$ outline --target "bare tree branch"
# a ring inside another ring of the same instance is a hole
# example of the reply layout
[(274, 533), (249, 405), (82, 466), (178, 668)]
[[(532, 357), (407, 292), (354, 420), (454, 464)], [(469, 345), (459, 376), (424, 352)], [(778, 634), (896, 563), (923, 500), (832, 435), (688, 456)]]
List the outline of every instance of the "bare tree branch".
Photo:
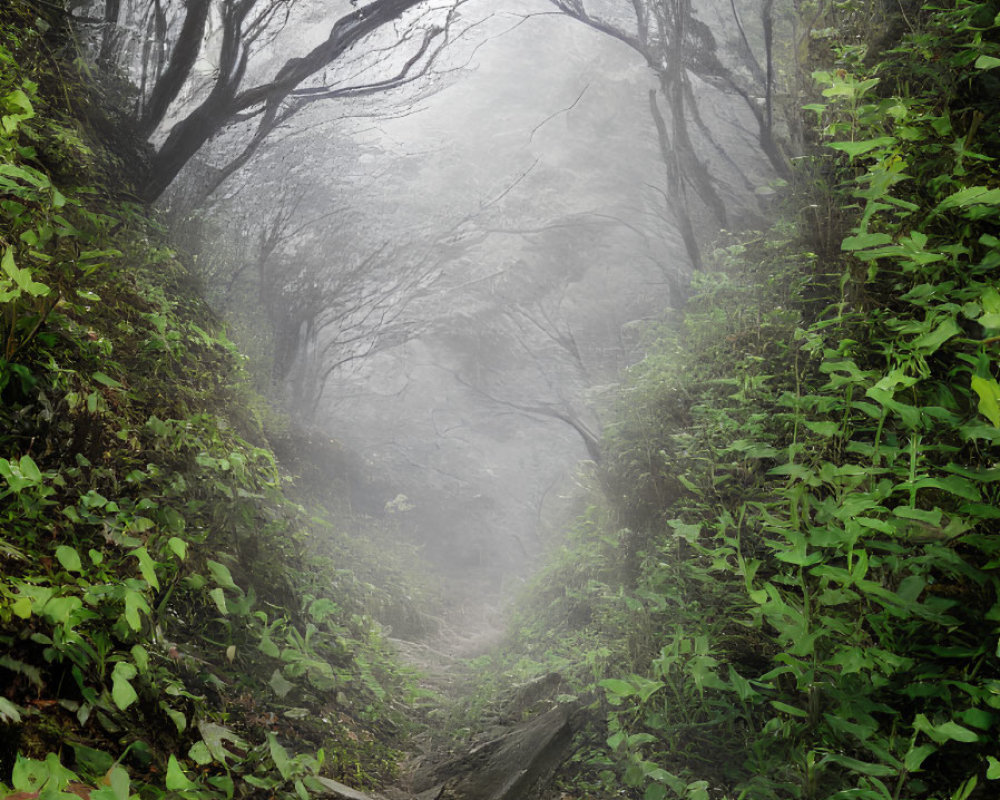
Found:
[[(256, 130), (234, 159), (215, 176), (216, 186), (250, 160), (267, 136), (301, 110), (305, 102), (364, 96), (396, 89), (427, 76), (447, 45), (463, 34), (455, 29), (459, 10), (468, 0), (448, 0), (443, 5), (424, 0), (374, 0), (335, 19), (325, 40), (300, 57), (289, 58), (266, 79), (246, 86), (251, 60), (285, 25), (294, 0), (115, 0), (106, 0), (102, 50), (107, 55), (121, 19), (123, 1), (128, 19), (143, 19), (142, 48), (135, 65), (140, 92), (138, 126), (147, 137), (184, 106), (154, 155), (139, 192), (147, 200), (155, 200), (205, 143), (235, 124), (256, 119)], [(399, 27), (389, 43), (368, 48), (376, 60), (361, 64), (365, 76), (342, 85), (307, 85), (331, 66), (344, 62), (377, 32), (390, 30)], [(215, 62), (211, 77), (197, 72), (196, 65), (208, 58)], [(401, 52), (402, 63), (387, 76), (378, 75)], [(190, 106), (190, 95), (200, 93), (198, 102)], [(130, 60), (131, 48), (122, 57)]]
[[(657, 132), (666, 169), (669, 190), (682, 196), (686, 186), (694, 189), (693, 195), (724, 225), (726, 220), (726, 208), (714, 186), (712, 174), (698, 153), (688, 131), (687, 118), (707, 133), (692, 91), (689, 73), (698, 75), (716, 86), (721, 81), (741, 98), (757, 122), (758, 142), (777, 174), (787, 174), (788, 163), (774, 138), (772, 116), (773, 64), (773, 24), (771, 19), (773, 0), (760, 0), (767, 67), (762, 69), (751, 45), (734, 0), (730, 1), (733, 22), (741, 40), (740, 57), (752, 79), (748, 85), (744, 74), (725, 67), (715, 51), (715, 42), (711, 33), (692, 13), (690, 0), (618, 0), (631, 11), (629, 24), (612, 22), (589, 13), (584, 0), (549, 0), (557, 9), (593, 29), (627, 44), (640, 54), (659, 79), (660, 89), (669, 104), (671, 130), (653, 95), (650, 99), (650, 110)], [(700, 263), (689, 210), (681, 210), (681, 233), (693, 262)], [(746, 185), (751, 185), (749, 179), (729, 158), (729, 164)], [(718, 151), (722, 150), (709, 135), (701, 137)], [(757, 103), (756, 95), (765, 97), (763, 110)]]
[(590, 87), (590, 82), (583, 88), (573, 102), (568, 106), (558, 110), (549, 115), (531, 130), (529, 137), (529, 143), (533, 141), (535, 133), (553, 119), (560, 115), (568, 112), (575, 108)]

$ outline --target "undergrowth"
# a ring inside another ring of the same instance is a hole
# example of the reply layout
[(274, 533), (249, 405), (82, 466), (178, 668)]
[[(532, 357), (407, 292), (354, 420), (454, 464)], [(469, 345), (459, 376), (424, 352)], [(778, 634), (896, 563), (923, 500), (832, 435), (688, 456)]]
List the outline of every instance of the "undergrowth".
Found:
[(158, 798), (306, 797), (328, 791), (331, 777), (364, 788), (391, 779), (413, 689), (388, 653), (374, 615), (405, 621), (413, 606), (404, 596), (407, 572), (392, 559), (353, 547), (335, 515), (297, 504), (260, 423), (267, 405), (249, 389), (241, 358), (199, 295), (196, 281), (143, 208), (126, 201), (121, 150), (108, 150), (107, 98), (82, 67), (56, 4), (24, 2), (0, 7), (0, 534), (0, 784), (27, 797)]
[(951, 1), (893, 11), (900, 37), (883, 51), (867, 53), (864, 39), (823, 36), (834, 47), (827, 65), (814, 73), (817, 100), (804, 107), (816, 146), (798, 161), (780, 220), (769, 230), (721, 242), (709, 270), (696, 275), (683, 323), (654, 331), (649, 355), (629, 374), (615, 419), (607, 431), (591, 509), (536, 581), (522, 605), (519, 633), (494, 668), (521, 676), (556, 668), (594, 716), (563, 779), (564, 796), (661, 798), (947, 800), (995, 796), (1000, 775), (1000, 658), (997, 653), (1000, 477), (1000, 297), (995, 276), (1000, 265), (1000, 185), (995, 161), (1000, 151), (1000, 6), (995, 2)]

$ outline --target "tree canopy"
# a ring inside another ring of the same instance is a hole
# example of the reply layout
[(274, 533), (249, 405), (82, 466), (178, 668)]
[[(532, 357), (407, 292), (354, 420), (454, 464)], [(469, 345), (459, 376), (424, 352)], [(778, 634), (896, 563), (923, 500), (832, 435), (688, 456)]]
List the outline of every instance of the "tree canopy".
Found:
[[(139, 195), (149, 202), (157, 199), (200, 148), (223, 132), (238, 127), (248, 132), (243, 145), (220, 171), (217, 183), (244, 164), (268, 135), (306, 105), (319, 100), (356, 96), (394, 89), (425, 74), (450, 39), (458, 10), (467, 0), (436, 3), (425, 0), (374, 0), (337, 16), (326, 38), (304, 53), (274, 62), (273, 46), (297, 3), (293, 0), (190, 0), (186, 3), (157, 0), (105, 0), (101, 15), (79, 16), (79, 24), (99, 26), (99, 59), (105, 68), (116, 67), (135, 77), (138, 94), (133, 113), (140, 134), (148, 138), (165, 131), (139, 181)], [(369, 57), (365, 64), (356, 58), (360, 51)], [(351, 60), (351, 70), (336, 69)]]

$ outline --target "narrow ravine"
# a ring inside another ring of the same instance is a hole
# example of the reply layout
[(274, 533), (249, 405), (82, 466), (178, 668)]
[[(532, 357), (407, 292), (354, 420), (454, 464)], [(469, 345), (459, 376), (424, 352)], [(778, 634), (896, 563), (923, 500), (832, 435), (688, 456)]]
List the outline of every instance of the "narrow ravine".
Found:
[[(416, 704), (423, 729), (408, 739), (396, 781), (377, 791), (362, 792), (334, 781), (323, 781), (330, 795), (345, 800), (515, 800), (539, 796), (549, 778), (569, 752), (572, 730), (573, 707), (559, 706), (553, 701), (560, 688), (560, 678), (556, 673), (519, 685), (497, 687), (497, 696), (482, 698), (482, 678), (475, 661), (500, 646), (505, 637), (504, 597), (474, 592), (478, 584), (475, 575), (460, 581), (446, 581), (456, 601), (446, 605), (440, 614), (428, 618), (432, 631), (416, 640), (388, 637), (401, 662), (415, 673), (421, 692)], [(469, 705), (474, 698), (483, 705), (471, 715)], [(463, 598), (458, 583), (468, 594)]]
[(474, 696), (482, 689), (474, 660), (500, 646), (507, 631), (503, 608), (506, 599), (501, 594), (480, 591), (492, 576), (471, 574), (461, 579), (446, 579), (447, 595), (452, 599), (434, 619), (438, 627), (419, 642), (390, 638), (402, 661), (418, 673), (418, 686), (429, 695), (421, 705), (426, 727), (411, 739), (408, 753), (401, 764), (400, 779), (384, 793), (389, 799), (451, 797), (456, 799), (477, 797), (482, 787), (455, 787), (479, 753), (512, 732), (515, 728), (490, 708), (499, 705), (501, 697), (482, 700), (484, 706), (476, 716), (479, 729), (457, 728), (469, 718)]
[(178, 0), (0, 0), (0, 798), (108, 800), (760, 800), (990, 800), (1000, 784), (1000, 649), (1000, 361), (1000, 178), (1000, 0), (702, 0)]

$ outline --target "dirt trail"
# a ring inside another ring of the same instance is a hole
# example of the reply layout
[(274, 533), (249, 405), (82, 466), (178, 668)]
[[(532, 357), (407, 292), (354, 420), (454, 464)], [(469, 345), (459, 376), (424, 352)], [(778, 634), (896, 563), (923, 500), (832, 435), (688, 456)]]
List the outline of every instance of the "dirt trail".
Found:
[(418, 641), (413, 641), (391, 638), (403, 661), (419, 673), (418, 685), (439, 697), (442, 706), (460, 703), (473, 691), (474, 672), (468, 661), (488, 652), (503, 640), (506, 622), (502, 608), (503, 598), (496, 592), (475, 592), (482, 582), (467, 579), (462, 581), (454, 580), (448, 582), (446, 592), (448, 597), (455, 598), (432, 620), (435, 630)]
[(487, 576), (472, 575), (462, 579), (450, 579), (445, 584), (445, 597), (453, 598), (433, 620), (436, 630), (417, 641), (390, 638), (403, 662), (418, 671), (418, 686), (432, 694), (425, 707), (427, 729), (412, 738), (409, 756), (402, 763), (402, 774), (396, 788), (387, 792), (390, 798), (412, 797), (408, 789), (409, 777), (429, 764), (445, 761), (470, 744), (455, 736), (454, 721), (472, 700), (476, 687), (477, 673), (470, 660), (485, 654), (502, 641), (506, 631), (502, 597), (498, 591), (482, 591), (492, 583)]
[[(519, 800), (537, 796), (568, 751), (573, 732), (572, 709), (553, 702), (562, 679), (554, 673), (521, 686), (495, 688), (496, 697), (481, 698), (480, 673), (473, 659), (501, 644), (506, 632), (503, 599), (489, 575), (469, 575), (447, 582), (444, 595), (454, 600), (435, 620), (435, 632), (416, 642), (390, 638), (404, 661), (421, 673), (418, 682), (430, 695), (424, 708), (426, 729), (410, 739), (410, 754), (402, 761), (400, 778), (377, 797), (391, 800)], [(478, 719), (475, 731), (467, 728), (470, 716)], [(472, 708), (473, 714), (466, 714), (472, 703), (482, 703), (485, 708)]]

